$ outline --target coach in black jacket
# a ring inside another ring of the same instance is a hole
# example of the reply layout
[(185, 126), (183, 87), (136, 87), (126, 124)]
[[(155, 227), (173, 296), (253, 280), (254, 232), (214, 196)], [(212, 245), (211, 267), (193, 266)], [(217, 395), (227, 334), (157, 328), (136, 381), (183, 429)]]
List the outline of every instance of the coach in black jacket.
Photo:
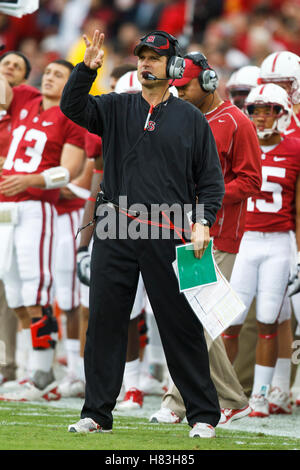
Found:
[[(88, 94), (96, 75), (96, 70), (102, 66), (104, 35), (96, 30), (91, 43), (85, 35), (86, 50), (83, 62), (76, 66), (64, 90), (61, 105), (62, 112), (73, 121), (102, 137), (104, 168), (104, 176), (101, 184), (102, 200), (111, 219), (116, 221), (114, 230), (104, 225), (104, 213), (97, 219), (91, 265), (90, 316), (85, 351), (86, 397), (79, 422), (68, 427), (70, 432), (110, 431), (112, 427), (112, 412), (121, 387), (126, 356), (128, 322), (133, 304), (140, 270), (157, 321), (170, 373), (185, 402), (191, 437), (215, 437), (214, 429), (221, 416), (216, 392), (210, 377), (207, 350), (202, 326), (179, 290), (172, 264), (175, 258), (175, 246), (188, 240), (186, 228), (177, 226), (171, 212), (159, 210), (159, 224), (153, 222), (156, 205), (174, 206), (182, 208), (191, 205), (193, 226), (190, 239), (194, 244), (195, 257), (201, 257), (209, 241), (209, 228), (214, 222), (224, 194), (224, 183), (214, 139), (207, 121), (198, 109), (170, 94), (168, 78), (180, 73), (179, 47), (175, 38), (163, 32), (153, 32), (142, 38), (135, 50), (138, 60), (138, 77), (142, 85), (142, 92), (137, 94), (108, 94), (94, 97)], [(130, 236), (129, 224), (133, 222), (139, 224), (141, 235), (147, 226), (149, 237)], [(158, 226), (159, 237), (150, 236)], [(166, 225), (171, 229), (166, 236)], [(124, 237), (124, 225), (128, 233)], [(125, 196), (128, 204), (124, 208)]]

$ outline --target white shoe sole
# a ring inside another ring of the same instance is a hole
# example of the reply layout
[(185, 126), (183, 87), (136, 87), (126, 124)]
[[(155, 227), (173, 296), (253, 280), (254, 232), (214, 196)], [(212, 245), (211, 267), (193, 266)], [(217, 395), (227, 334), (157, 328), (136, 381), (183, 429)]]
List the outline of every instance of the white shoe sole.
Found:
[(117, 411), (133, 410), (137, 410), (142, 408), (142, 406), (141, 406), (137, 403), (132, 402), (128, 401), (129, 402), (125, 401), (127, 402), (122, 402), (117, 405), (116, 408)]
[(68, 432), (82, 434), (100, 433), (112, 433), (112, 430), (94, 429), (96, 430), (77, 430), (75, 426), (76, 425), (70, 425), (68, 428)]

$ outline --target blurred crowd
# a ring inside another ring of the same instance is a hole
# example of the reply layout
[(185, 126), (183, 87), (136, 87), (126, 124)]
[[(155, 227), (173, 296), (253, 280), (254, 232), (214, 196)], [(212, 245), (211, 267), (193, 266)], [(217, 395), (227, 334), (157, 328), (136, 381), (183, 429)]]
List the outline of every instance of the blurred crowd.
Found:
[(193, 50), (201, 50), (207, 57), (210, 65), (218, 72), (220, 79), (219, 92), (225, 97), (225, 84), (233, 71), (245, 65), (260, 65), (263, 59), (273, 51), (288, 50), (300, 55), (300, 0), (67, 0), (40, 0), (40, 8), (33, 14), (27, 15), (20, 19), (0, 14), (0, 45), (4, 44), (5, 48), (2, 53), (8, 50), (19, 50), (27, 56), (33, 66), (29, 84), (39, 87), (42, 73), (46, 64), (55, 58), (66, 58), (75, 64), (82, 60), (85, 48), (82, 38), (83, 32), (90, 38), (96, 28), (105, 33), (105, 64), (91, 92), (95, 94), (109, 91), (109, 76), (113, 68), (124, 62), (136, 63), (136, 58), (132, 52), (138, 39), (145, 33), (155, 29), (164, 30), (176, 36), (179, 40), (184, 53)]

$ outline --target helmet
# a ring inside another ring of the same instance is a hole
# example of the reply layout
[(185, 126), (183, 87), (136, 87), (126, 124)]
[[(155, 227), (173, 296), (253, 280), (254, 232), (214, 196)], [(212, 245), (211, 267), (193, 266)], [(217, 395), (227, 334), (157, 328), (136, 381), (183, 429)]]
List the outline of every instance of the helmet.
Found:
[(257, 81), (260, 72), (260, 68), (256, 66), (247, 65), (247, 66), (242, 67), (234, 72), (230, 77), (226, 85), (226, 90), (230, 91), (235, 89), (242, 90), (249, 90), (249, 91), (253, 88), (257, 86)]
[[(116, 84), (114, 92), (119, 93), (137, 93), (141, 91), (142, 91), (142, 86), (138, 79), (137, 75), (137, 71), (130, 71), (126, 73), (121, 77), (120, 77)], [(178, 97), (178, 92), (176, 87), (173, 86), (169, 88), (169, 90), (174, 96)]]
[(282, 82), (289, 82), (291, 85), (291, 89), (290, 96), (293, 104), (297, 104), (300, 103), (300, 57), (292, 52), (286, 51), (282, 51), (280, 52), (274, 52), (265, 58), (261, 65), (259, 81), (260, 84)]
[(226, 85), (226, 90), (229, 96), (231, 102), (240, 108), (243, 108), (244, 102), (246, 97), (251, 90), (257, 86), (257, 78), (258, 80), (260, 70), (259, 67), (255, 66), (248, 65), (241, 68), (232, 73)]
[(137, 77), (137, 71), (129, 71), (119, 78), (119, 79), (116, 84), (114, 92), (118, 93), (137, 93), (141, 91), (142, 87)]
[(277, 117), (274, 122), (272, 128), (261, 130), (257, 130), (258, 137), (263, 139), (275, 133), (283, 133), (289, 125), (291, 120), (293, 110), (290, 98), (286, 91), (281, 86), (270, 83), (265, 85), (260, 85), (251, 90), (245, 101), (245, 107), (246, 113), (251, 119), (256, 105), (271, 105), (277, 113)]

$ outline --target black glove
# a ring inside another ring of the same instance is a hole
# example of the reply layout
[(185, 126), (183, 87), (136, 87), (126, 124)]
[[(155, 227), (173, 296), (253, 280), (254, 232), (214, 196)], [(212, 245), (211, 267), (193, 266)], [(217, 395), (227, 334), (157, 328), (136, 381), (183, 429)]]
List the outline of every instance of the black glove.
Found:
[(293, 277), (289, 279), (288, 286), (288, 296), (290, 297), (300, 292), (300, 264), (298, 264), (297, 267), (297, 272)]
[(87, 247), (82, 247), (78, 249), (77, 254), (76, 260), (77, 264), (77, 275), (81, 283), (82, 283), (87, 286), (90, 286), (90, 269), (91, 257)]

